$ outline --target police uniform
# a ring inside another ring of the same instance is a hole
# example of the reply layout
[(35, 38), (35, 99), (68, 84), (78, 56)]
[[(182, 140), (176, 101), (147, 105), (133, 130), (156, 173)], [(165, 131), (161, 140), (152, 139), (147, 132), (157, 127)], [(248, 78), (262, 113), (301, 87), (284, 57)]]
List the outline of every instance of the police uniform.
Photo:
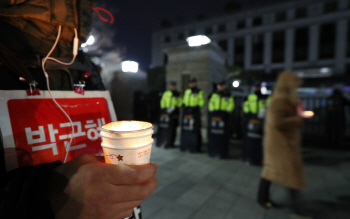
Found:
[[(229, 126), (230, 128), (229, 121), (230, 114), (234, 109), (234, 98), (227, 89), (222, 91), (217, 91), (211, 94), (208, 105), (208, 112), (209, 110), (208, 119), (208, 152), (209, 156), (214, 157), (218, 156), (223, 159), (228, 157), (229, 133)], [(218, 85), (223, 85), (226, 83), (222, 82)]]
[(247, 96), (247, 100), (244, 102), (243, 107), (244, 116), (245, 136), (243, 152), (243, 159), (246, 164), (258, 165), (262, 165), (262, 145), (263, 129), (263, 125), (266, 108), (270, 98), (265, 95), (261, 95), (261, 93), (253, 93)]
[[(203, 107), (205, 102), (204, 99), (203, 91), (199, 89), (195, 85), (195, 87), (187, 89), (184, 94), (183, 99), (183, 108), (181, 130), (181, 136), (180, 151), (188, 151), (192, 153), (196, 152), (200, 152), (201, 148), (201, 107)], [(190, 83), (196, 82), (195, 78), (190, 79)]]
[[(179, 108), (182, 103), (181, 99), (180, 92), (176, 90), (168, 90), (163, 93), (160, 103), (161, 110), (161, 114), (159, 120), (159, 127), (157, 137), (156, 146), (161, 147), (170, 148), (168, 147), (173, 147), (176, 135), (176, 129), (178, 125), (179, 121)], [(171, 85), (176, 85), (176, 82), (170, 82)]]

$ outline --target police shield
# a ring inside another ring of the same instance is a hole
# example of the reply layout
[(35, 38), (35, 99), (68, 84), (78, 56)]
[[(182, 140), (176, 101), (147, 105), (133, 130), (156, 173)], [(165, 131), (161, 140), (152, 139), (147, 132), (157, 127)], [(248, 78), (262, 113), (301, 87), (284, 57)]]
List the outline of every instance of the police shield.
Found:
[(195, 110), (191, 108), (185, 108), (184, 111), (182, 118), (181, 135), (180, 151), (188, 151), (192, 153), (199, 152), (200, 152), (201, 143), (200, 122), (200, 117), (199, 108)]
[(244, 149), (243, 153), (243, 157), (244, 161), (248, 164), (257, 165), (261, 165), (262, 163), (262, 146), (263, 124), (263, 120), (258, 118), (257, 116), (256, 116), (249, 119), (247, 125), (246, 130), (247, 130)]
[(160, 116), (159, 121), (157, 137), (156, 142), (156, 146), (159, 147), (163, 147), (168, 148), (173, 146), (173, 141), (174, 143), (176, 125), (175, 116), (166, 112), (166, 110), (163, 110)]
[(219, 157), (223, 159), (228, 157), (229, 132), (228, 130), (229, 126), (228, 114), (225, 112), (211, 112), (209, 113), (208, 122), (208, 152), (209, 156), (214, 157), (218, 156)]

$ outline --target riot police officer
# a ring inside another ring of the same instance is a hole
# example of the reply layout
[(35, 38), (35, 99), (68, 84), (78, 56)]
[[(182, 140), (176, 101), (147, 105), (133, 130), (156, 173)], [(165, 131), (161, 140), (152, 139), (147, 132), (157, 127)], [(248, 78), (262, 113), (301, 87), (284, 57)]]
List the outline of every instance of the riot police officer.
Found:
[(254, 93), (249, 94), (246, 100), (243, 105), (245, 133), (244, 145), (243, 150), (243, 159), (246, 164), (251, 165), (262, 165), (262, 148), (263, 126), (264, 118), (267, 105), (267, 95), (263, 95), (261, 92), (261, 87), (258, 81), (253, 88)]
[(203, 91), (197, 87), (197, 78), (191, 78), (189, 82), (189, 88), (185, 92), (183, 98), (183, 109), (182, 118), (181, 133), (181, 137), (180, 150), (184, 152), (184, 151), (188, 151), (191, 153), (200, 152), (202, 139), (201, 134), (201, 109), (204, 105), (205, 102), (204, 99)]
[(156, 146), (166, 148), (173, 147), (176, 136), (176, 131), (179, 121), (179, 108), (182, 103), (180, 93), (176, 87), (176, 82), (171, 81), (169, 85), (169, 90), (165, 91), (162, 96), (160, 103), (161, 111), (159, 122), (159, 127), (157, 137)]
[(228, 150), (230, 129), (229, 120), (230, 114), (234, 109), (234, 98), (226, 88), (226, 84), (225, 81), (221, 81), (221, 82), (217, 84), (217, 91), (211, 94), (208, 105), (208, 112), (209, 110), (208, 119), (208, 152), (209, 156), (214, 157), (218, 156), (219, 158), (223, 159), (228, 157)]

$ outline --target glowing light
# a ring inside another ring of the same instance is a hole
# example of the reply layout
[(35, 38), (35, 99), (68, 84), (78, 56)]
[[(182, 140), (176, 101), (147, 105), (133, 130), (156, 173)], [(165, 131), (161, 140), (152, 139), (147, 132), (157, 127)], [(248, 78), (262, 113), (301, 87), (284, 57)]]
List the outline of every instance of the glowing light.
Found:
[(207, 36), (203, 35), (199, 35), (195, 36), (192, 36), (187, 38), (186, 41), (187, 41), (189, 46), (191, 47), (202, 46), (200, 45), (205, 45), (211, 42), (211, 41)]
[(261, 87), (261, 89), (260, 90), (263, 95), (264, 95), (268, 94), (268, 91), (266, 87)]
[(236, 88), (239, 87), (240, 84), (239, 81), (233, 81), (232, 86)]
[(329, 73), (330, 71), (330, 69), (326, 67), (324, 67), (320, 69), (320, 72), (323, 73)]
[(92, 45), (95, 41), (94, 37), (91, 35), (90, 35), (86, 42), (81, 44), (81, 47), (85, 47), (89, 45)]
[(122, 64), (122, 71), (125, 72), (137, 73), (138, 71), (138, 65), (140, 65), (136, 62), (134, 61), (123, 61)]
[(312, 111), (303, 111), (303, 117), (308, 118), (310, 118), (314, 116), (314, 112)]

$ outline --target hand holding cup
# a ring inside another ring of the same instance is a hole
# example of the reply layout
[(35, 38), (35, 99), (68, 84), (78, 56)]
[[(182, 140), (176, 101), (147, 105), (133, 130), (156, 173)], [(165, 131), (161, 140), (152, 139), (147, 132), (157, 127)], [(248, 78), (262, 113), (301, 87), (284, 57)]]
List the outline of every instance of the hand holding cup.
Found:
[(157, 188), (157, 181), (155, 177), (157, 166), (154, 162), (142, 165), (125, 165), (121, 164), (117, 165), (100, 163), (96, 157), (91, 155), (82, 155), (58, 167), (57, 167), (51, 177), (49, 187), (49, 196), (56, 218), (72, 219), (81, 218), (87, 219), (104, 218), (122, 219), (131, 215), (134, 207), (139, 206), (143, 200), (149, 196)]

